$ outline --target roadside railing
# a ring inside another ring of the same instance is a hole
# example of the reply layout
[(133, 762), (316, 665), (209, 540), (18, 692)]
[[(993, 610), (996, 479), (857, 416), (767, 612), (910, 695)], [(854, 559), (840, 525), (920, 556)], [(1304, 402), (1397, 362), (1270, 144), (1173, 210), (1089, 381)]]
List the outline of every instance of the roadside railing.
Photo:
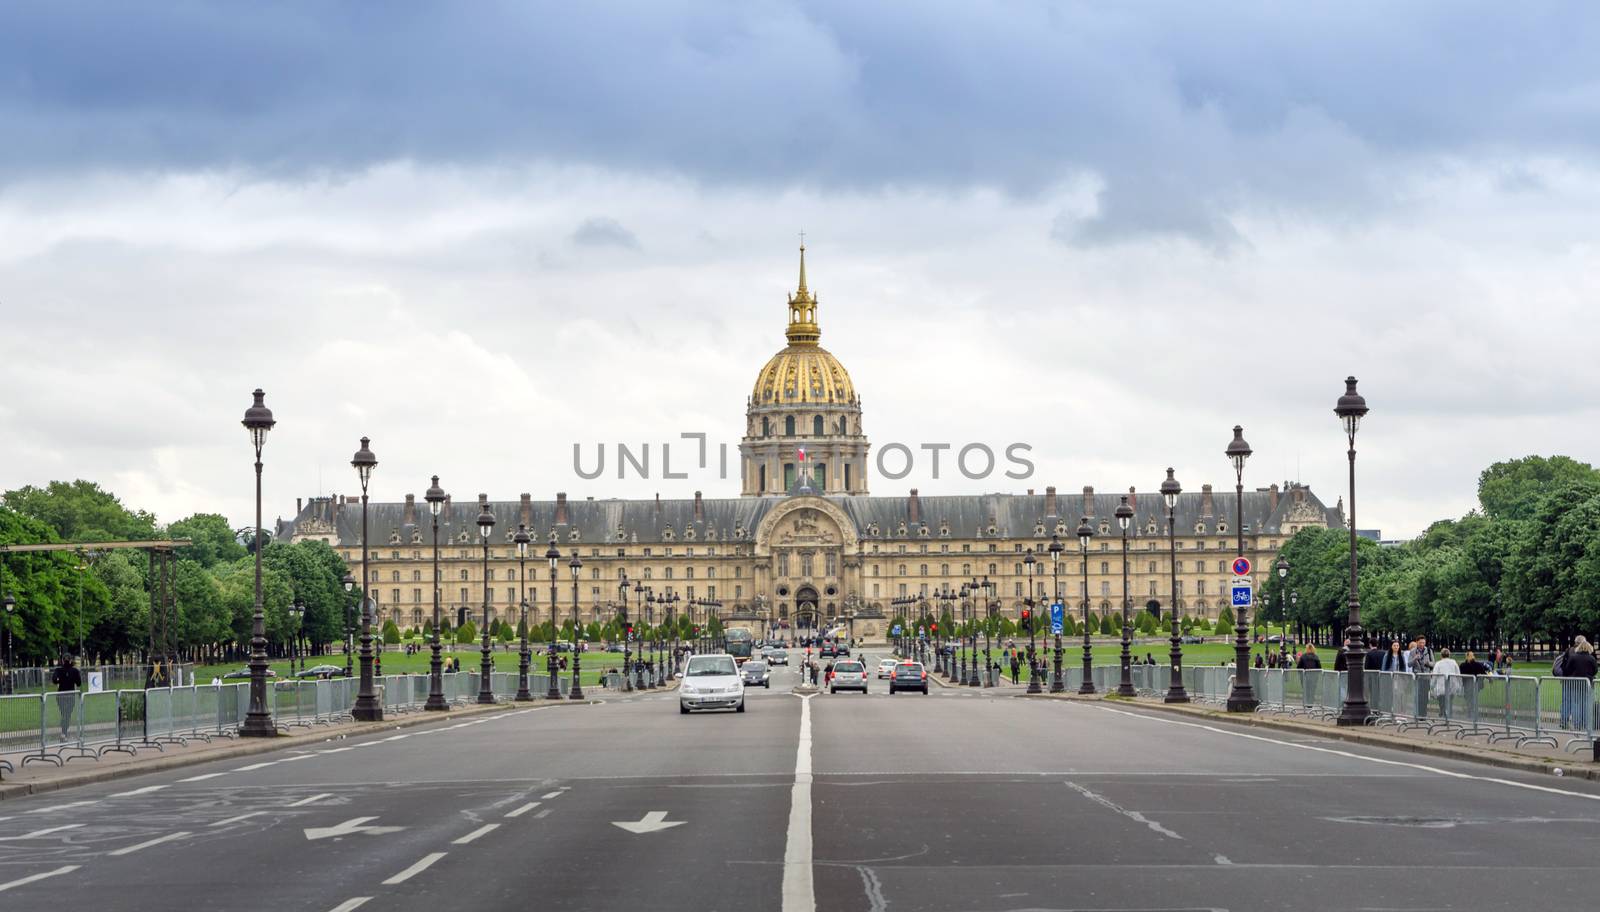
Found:
[[(61, 765), (72, 759), (96, 759), (113, 752), (133, 754), (142, 749), (163, 750), (165, 745), (236, 736), (250, 707), (248, 682), (86, 692), (29, 693), (0, 696), (0, 772), (15, 772), (18, 766), (37, 761)], [(360, 686), (357, 678), (268, 681), (267, 707), (279, 729), (310, 728), (349, 720)], [(431, 691), (428, 674), (379, 676), (373, 681), (386, 715), (421, 711)], [(480, 678), (477, 672), (442, 674), (443, 693), (448, 703), (459, 705), (476, 701)], [(496, 701), (513, 700), (517, 687), (517, 674), (494, 672), (489, 680)], [(529, 690), (537, 700), (548, 692), (548, 676), (531, 673)], [(570, 677), (560, 675), (557, 688), (564, 697), (570, 689)]]

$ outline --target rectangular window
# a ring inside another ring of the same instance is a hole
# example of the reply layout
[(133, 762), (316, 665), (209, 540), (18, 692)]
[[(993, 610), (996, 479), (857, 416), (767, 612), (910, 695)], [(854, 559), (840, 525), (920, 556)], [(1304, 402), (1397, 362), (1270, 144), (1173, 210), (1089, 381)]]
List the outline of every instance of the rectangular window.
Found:
[(413, 603), (420, 603), (422, 590), (419, 588), (415, 588), (413, 591)]
[(1205, 581), (1202, 579), (1197, 581), (1196, 590), (1199, 596), (1205, 596)]
[(400, 600), (400, 589), (391, 589), (391, 604), (397, 604)]
[(515, 605), (518, 601), (516, 590), (515, 588), (507, 588), (506, 593), (506, 602), (509, 604)]
[(1110, 586), (1109, 582), (1102, 581), (1100, 585), (1101, 586), (1101, 590), (1100, 594), (1104, 597), (1110, 595)]
[(716, 596), (716, 589), (714, 585), (712, 585), (707, 587), (707, 598), (715, 600)]
[(904, 582), (898, 585), (898, 595), (903, 598), (907, 596), (907, 586)]
[(880, 593), (880, 584), (875, 582), (872, 585), (872, 597), (875, 598), (879, 597)]
[(1024, 595), (1023, 584), (1020, 580), (1014, 583), (1014, 596), (1021, 597)]
[(742, 585), (735, 585), (735, 591), (734, 596), (736, 599), (742, 597)]

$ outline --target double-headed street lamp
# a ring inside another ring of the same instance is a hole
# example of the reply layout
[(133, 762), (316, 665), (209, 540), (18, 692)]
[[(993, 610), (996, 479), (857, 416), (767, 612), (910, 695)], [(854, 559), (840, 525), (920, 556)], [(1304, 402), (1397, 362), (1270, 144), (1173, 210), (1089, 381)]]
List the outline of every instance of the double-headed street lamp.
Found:
[(429, 695), (424, 706), (425, 711), (448, 711), (449, 705), (444, 696), (442, 676), (441, 607), (440, 575), (438, 566), (439, 554), (439, 518), (447, 495), (439, 485), (439, 476), (432, 476), (431, 484), (424, 495), (430, 513), (432, 529), (432, 601), (433, 605)]
[(1364, 673), (1365, 635), (1360, 623), (1360, 607), (1358, 591), (1357, 539), (1355, 513), (1355, 437), (1361, 420), (1369, 411), (1364, 398), (1357, 391), (1357, 379), (1350, 375), (1346, 380), (1346, 392), (1339, 398), (1335, 411), (1342, 421), (1348, 440), (1349, 486), (1349, 511), (1347, 517), (1349, 533), (1349, 572), (1348, 625), (1345, 631), (1346, 662), (1348, 682), (1346, 698), (1336, 724), (1341, 726), (1363, 726), (1368, 719), (1369, 709), (1364, 692)]
[(357, 471), (362, 490), (362, 535), (360, 628), (361, 632), (358, 661), (360, 672), (360, 682), (357, 698), (352, 711), (354, 721), (383, 721), (383, 709), (374, 689), (372, 636), (371, 631), (373, 603), (370, 585), (368, 517), (368, 485), (377, 461), (370, 447), (370, 438), (362, 437), (360, 449), (352, 456), (351, 464)]
[(517, 701), (532, 701), (532, 696), (529, 687), (529, 676), (531, 657), (528, 636), (527, 618), (528, 614), (528, 590), (526, 564), (531, 538), (527, 531), (525, 524), (519, 523), (517, 532), (512, 536), (519, 562), (519, 585), (520, 597), (519, 626), (520, 642), (518, 680), (518, 688), (514, 698)]
[[(1231, 712), (1253, 712), (1258, 705), (1251, 682), (1248, 606), (1239, 605), (1236, 614), (1236, 666), (1233, 684), (1225, 708)], [(1243, 489), (1242, 474), (1246, 461), (1253, 451), (1242, 436), (1242, 426), (1236, 425), (1233, 430), (1234, 435), (1225, 452), (1233, 466), (1236, 474), (1236, 515), (1237, 557), (1244, 557), (1244, 532), (1242, 514)]]
[(1170, 576), (1171, 652), (1171, 679), (1164, 703), (1186, 703), (1191, 702), (1183, 683), (1180, 612), (1178, 608), (1177, 567), (1175, 529), (1175, 506), (1182, 491), (1180, 483), (1175, 479), (1174, 469), (1169, 467), (1160, 488), (1168, 513), (1169, 560)]
[(573, 556), (568, 564), (572, 582), (573, 616), (573, 654), (571, 684), (569, 690), (569, 699), (576, 700), (585, 698), (581, 686), (581, 655), (579, 649), (579, 578), (583, 562), (577, 555), (577, 549), (573, 548)]
[[(1060, 560), (1063, 549), (1058, 534), (1052, 534), (1051, 541), (1048, 550), (1051, 559), (1052, 575), (1052, 585), (1051, 620), (1055, 643), (1055, 653), (1053, 665), (1053, 677), (1048, 690), (1052, 693), (1063, 693), (1065, 689), (1064, 684), (1062, 662), (1062, 631), (1054, 629), (1055, 605), (1062, 603), (1059, 578)], [(1063, 604), (1063, 629), (1065, 625), (1065, 608)]]
[(255, 454), (255, 496), (256, 518), (253, 543), (255, 576), (250, 660), (250, 688), (248, 710), (239, 734), (248, 737), (272, 737), (278, 734), (267, 706), (267, 661), (262, 579), (262, 451), (267, 434), (275, 423), (271, 410), (264, 405), (264, 392), (259, 388), (253, 391), (253, 405), (247, 409), (242, 424), (249, 431)]
[(1083, 617), (1084, 625), (1082, 653), (1082, 680), (1078, 693), (1083, 694), (1095, 694), (1096, 690), (1093, 680), (1092, 645), (1092, 634), (1089, 621), (1090, 605), (1088, 582), (1087, 561), (1090, 543), (1094, 535), (1094, 530), (1086, 516), (1080, 518), (1080, 524), (1076, 531), (1080, 543)]
[(1132, 697), (1136, 696), (1131, 674), (1131, 603), (1128, 579), (1128, 533), (1134, 513), (1124, 494), (1114, 514), (1121, 532), (1122, 556), (1122, 629), (1120, 662), (1121, 674), (1117, 692), (1119, 696)]
[(549, 546), (545, 555), (549, 567), (550, 589), (551, 596), (550, 601), (551, 633), (547, 656), (547, 669), (548, 683), (546, 698), (550, 700), (560, 700), (561, 696), (558, 681), (557, 639), (558, 635), (558, 572), (560, 553), (556, 546), (556, 535), (552, 532)]
[(491, 589), (489, 583), (489, 545), (496, 519), (488, 504), (487, 494), (480, 494), (480, 512), (476, 521), (480, 535), (482, 554), (482, 587), (483, 591), (480, 686), (476, 702), (480, 704), (491, 704), (495, 702), (492, 687), (493, 663), (491, 652), (490, 617)]

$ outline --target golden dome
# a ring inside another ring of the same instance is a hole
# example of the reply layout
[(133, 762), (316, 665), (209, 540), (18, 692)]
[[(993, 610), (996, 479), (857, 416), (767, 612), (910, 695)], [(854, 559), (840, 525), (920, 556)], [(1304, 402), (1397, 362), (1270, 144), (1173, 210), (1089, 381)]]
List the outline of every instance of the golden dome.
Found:
[(856, 394), (847, 371), (833, 355), (819, 345), (820, 331), (816, 321), (817, 300), (807, 289), (803, 244), (800, 249), (799, 287), (788, 300), (789, 322), (786, 334), (789, 344), (769, 360), (759, 373), (752, 392), (751, 404), (756, 407), (798, 404), (856, 404)]

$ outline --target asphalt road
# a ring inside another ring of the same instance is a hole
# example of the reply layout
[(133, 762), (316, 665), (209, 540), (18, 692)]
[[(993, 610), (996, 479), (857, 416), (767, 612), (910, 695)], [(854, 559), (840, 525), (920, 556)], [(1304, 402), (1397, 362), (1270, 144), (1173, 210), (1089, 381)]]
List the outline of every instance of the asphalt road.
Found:
[(679, 716), (673, 694), (607, 695), (603, 706), (540, 707), (421, 727), (0, 803), (0, 908), (303, 910), (757, 910), (1384, 909), (1487, 909), (1587, 904), (1600, 843), (1600, 788), (1587, 782), (1534, 776), (1226, 724), (1205, 725), (1123, 706), (1028, 699), (956, 688), (890, 697), (874, 678), (871, 694), (792, 696), (797, 673), (780, 669), (772, 690), (751, 693), (748, 712)]

